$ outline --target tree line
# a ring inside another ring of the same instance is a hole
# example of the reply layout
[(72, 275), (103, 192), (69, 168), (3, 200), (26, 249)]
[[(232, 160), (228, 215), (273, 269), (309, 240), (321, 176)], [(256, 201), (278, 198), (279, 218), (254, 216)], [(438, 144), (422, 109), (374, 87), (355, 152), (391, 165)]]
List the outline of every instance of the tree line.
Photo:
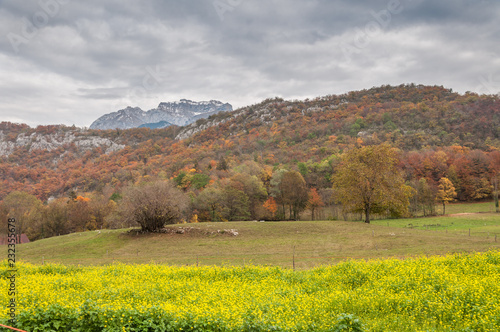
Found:
[[(400, 151), (387, 144), (355, 147), (331, 159), (328, 186), (314, 187), (312, 183), (318, 184), (314, 175), (311, 179), (311, 165), (299, 163), (293, 168), (271, 167), (251, 161), (238, 165), (231, 165), (223, 158), (210, 164), (209, 168), (217, 178), (193, 168), (185, 170), (170, 178), (144, 176), (117, 191), (109, 185), (99, 192), (85, 193), (70, 192), (68, 196), (54, 199), (44, 203), (35, 196), (26, 192), (16, 191), (7, 195), (1, 204), (0, 211), (4, 219), (11, 217), (18, 219), (18, 231), (26, 234), (33, 240), (79, 231), (140, 226), (143, 231), (156, 231), (167, 224), (183, 222), (217, 222), (247, 220), (297, 220), (307, 211), (307, 218), (317, 219), (320, 211), (327, 206), (336, 206), (344, 213), (354, 213), (362, 215), (365, 222), (369, 223), (373, 215), (388, 217), (406, 217), (435, 214), (435, 203), (442, 204), (445, 212), (445, 205), (457, 198), (457, 178), (441, 176), (436, 183), (426, 177), (407, 179), (408, 165), (402, 162)], [(496, 201), (498, 210), (498, 168), (490, 176), (489, 195), (480, 198), (493, 197)]]

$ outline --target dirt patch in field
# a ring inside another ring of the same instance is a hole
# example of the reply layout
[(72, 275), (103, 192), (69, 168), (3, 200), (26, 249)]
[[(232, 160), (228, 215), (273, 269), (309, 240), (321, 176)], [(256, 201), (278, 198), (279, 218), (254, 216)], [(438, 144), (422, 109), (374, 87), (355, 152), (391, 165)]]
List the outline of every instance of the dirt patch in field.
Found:
[(448, 216), (452, 217), (456, 216), (471, 215), (479, 214), (482, 212), (476, 212), (474, 213), (461, 213), (449, 214)]
[[(173, 228), (168, 226), (168, 228), (164, 228), (153, 233), (170, 234), (174, 235), (181, 234), (195, 235), (210, 236), (238, 236), (240, 232), (236, 229), (220, 229), (214, 230), (208, 229), (204, 229), (193, 227), (177, 227)], [(132, 230), (128, 233), (143, 234), (148, 234), (139, 230)]]

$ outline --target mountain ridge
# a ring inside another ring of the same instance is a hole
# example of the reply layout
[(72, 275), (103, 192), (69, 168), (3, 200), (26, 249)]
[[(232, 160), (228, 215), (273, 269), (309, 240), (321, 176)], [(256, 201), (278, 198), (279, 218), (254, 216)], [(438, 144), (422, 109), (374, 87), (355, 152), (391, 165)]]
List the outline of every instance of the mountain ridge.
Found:
[(138, 107), (133, 107), (129, 106), (115, 112), (108, 113), (98, 118), (91, 124), (90, 129), (104, 130), (109, 129), (125, 129), (136, 128), (146, 124), (156, 124), (162, 122), (167, 122), (173, 125), (182, 126), (189, 124), (201, 118), (206, 118), (215, 113), (232, 111), (232, 106), (228, 103), (223, 103), (217, 100), (203, 101), (198, 102), (186, 99), (181, 99), (180, 101), (170, 102), (161, 102), (156, 108), (145, 111)]

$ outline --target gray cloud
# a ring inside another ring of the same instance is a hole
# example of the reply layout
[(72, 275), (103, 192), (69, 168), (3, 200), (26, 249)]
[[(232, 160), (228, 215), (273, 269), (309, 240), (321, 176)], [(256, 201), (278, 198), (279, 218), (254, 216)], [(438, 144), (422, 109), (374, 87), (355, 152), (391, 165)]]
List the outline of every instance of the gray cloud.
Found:
[(386, 84), (415, 83), (442, 85), (463, 92), (496, 93), (496, 81), (500, 81), (499, 41), (500, 35), (497, 19), (500, 15), (500, 5), (497, 1), (447, 0), (442, 1), (420, 0), (335, 0), (277, 0), (273, 1), (253, 0), (151, 0), (147, 1), (91, 0), (83, 2), (74, 0), (3, 0), (0, 5), (0, 120), (25, 122), (31, 125), (61, 123), (87, 126), (98, 117), (129, 105), (149, 109), (161, 102), (187, 98), (196, 100), (219, 99), (237, 107), (255, 103), (265, 98), (279, 96), (288, 99), (313, 97)]

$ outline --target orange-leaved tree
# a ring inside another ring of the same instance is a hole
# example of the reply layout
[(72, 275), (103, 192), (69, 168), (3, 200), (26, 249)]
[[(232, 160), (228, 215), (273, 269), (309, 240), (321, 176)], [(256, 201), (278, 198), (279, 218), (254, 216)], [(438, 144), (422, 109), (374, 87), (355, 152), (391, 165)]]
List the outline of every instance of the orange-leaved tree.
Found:
[(275, 199), (272, 197), (270, 197), (264, 202), (263, 207), (271, 214), (271, 218), (274, 219), (278, 208)]
[(316, 188), (311, 188), (309, 192), (309, 198), (307, 204), (308, 207), (311, 211), (311, 219), (315, 221), (315, 211), (319, 208), (323, 206), (324, 206), (324, 202), (322, 201), (321, 197), (318, 193)]

